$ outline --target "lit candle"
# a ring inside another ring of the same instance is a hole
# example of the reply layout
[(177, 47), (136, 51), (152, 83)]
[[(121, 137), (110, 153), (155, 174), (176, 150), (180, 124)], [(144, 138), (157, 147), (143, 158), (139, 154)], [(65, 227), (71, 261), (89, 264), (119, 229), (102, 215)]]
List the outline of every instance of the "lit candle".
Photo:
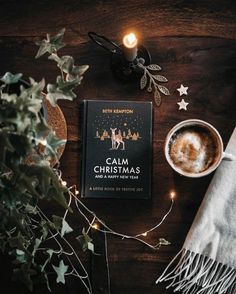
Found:
[(123, 52), (126, 59), (127, 60), (131, 62), (132, 61), (137, 57), (137, 45), (138, 41), (134, 33), (130, 33), (130, 34), (125, 35), (123, 39), (124, 50)]

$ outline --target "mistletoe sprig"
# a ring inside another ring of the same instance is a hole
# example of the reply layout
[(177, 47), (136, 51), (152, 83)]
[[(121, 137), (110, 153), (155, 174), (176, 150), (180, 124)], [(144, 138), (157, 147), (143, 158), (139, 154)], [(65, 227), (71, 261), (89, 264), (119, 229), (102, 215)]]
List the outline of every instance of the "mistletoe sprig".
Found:
[(145, 66), (142, 61), (141, 63), (140, 60), (137, 65), (137, 66), (143, 70), (143, 75), (140, 80), (140, 88), (142, 89), (146, 88), (148, 92), (150, 92), (154, 91), (154, 100), (157, 106), (159, 107), (161, 103), (161, 93), (165, 95), (170, 95), (170, 93), (168, 89), (164, 86), (159, 84), (159, 82), (166, 82), (168, 81), (166, 77), (162, 76), (163, 75), (156, 74), (156, 71), (160, 71), (161, 69), (162, 68), (158, 65), (156, 64), (152, 64)]

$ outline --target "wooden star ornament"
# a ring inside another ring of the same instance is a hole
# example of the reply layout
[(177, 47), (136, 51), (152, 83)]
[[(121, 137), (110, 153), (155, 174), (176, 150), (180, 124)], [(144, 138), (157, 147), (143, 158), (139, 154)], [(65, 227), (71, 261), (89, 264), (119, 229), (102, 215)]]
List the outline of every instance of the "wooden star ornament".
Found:
[(182, 99), (181, 101), (177, 103), (179, 106), (179, 110), (183, 109), (184, 110), (186, 111), (187, 109), (187, 105), (190, 104), (184, 101), (186, 100)]
[(180, 88), (177, 88), (178, 93), (179, 91), (180, 96), (184, 95), (188, 95), (187, 91), (188, 89), (188, 87), (186, 87), (181, 84)]

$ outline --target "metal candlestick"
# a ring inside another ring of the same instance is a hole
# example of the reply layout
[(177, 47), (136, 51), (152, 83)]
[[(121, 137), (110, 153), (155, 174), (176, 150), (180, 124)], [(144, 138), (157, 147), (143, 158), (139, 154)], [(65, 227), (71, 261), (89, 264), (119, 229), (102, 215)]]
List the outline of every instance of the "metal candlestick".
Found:
[(125, 82), (139, 81), (140, 88), (141, 90), (146, 89), (149, 93), (153, 92), (154, 96), (154, 100), (157, 106), (161, 106), (161, 93), (165, 95), (170, 95), (169, 89), (160, 84), (169, 81), (163, 76), (156, 73), (161, 71), (161, 67), (156, 64), (151, 64), (151, 57), (147, 49), (143, 45), (138, 45), (137, 50), (137, 56), (133, 61), (129, 61), (125, 58), (124, 53), (124, 45), (118, 45), (104, 36), (99, 35), (94, 32), (89, 32), (88, 35), (91, 39), (95, 43), (110, 53), (111, 57), (111, 69), (114, 74), (116, 78)]
[(89, 32), (88, 35), (91, 39), (91, 40), (104, 49), (110, 53), (111, 57), (111, 64), (110, 62), (111, 69), (116, 78), (123, 81), (128, 82), (136, 80), (140, 80), (143, 74), (143, 69), (137, 64), (141, 64), (145, 66), (149, 65), (151, 62), (151, 57), (149, 51), (143, 45), (138, 45), (137, 55), (135, 59), (131, 62), (127, 60), (124, 56), (124, 45), (118, 45), (104, 36), (98, 34), (94, 32)]

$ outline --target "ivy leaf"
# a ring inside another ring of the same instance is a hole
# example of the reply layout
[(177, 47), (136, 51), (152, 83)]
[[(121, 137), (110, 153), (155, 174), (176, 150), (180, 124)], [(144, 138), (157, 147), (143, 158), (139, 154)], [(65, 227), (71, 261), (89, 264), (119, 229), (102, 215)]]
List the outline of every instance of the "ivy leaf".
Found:
[(159, 244), (162, 245), (166, 246), (172, 244), (170, 242), (163, 238), (159, 238)]
[(1, 98), (2, 99), (7, 101), (8, 102), (16, 103), (17, 99), (17, 95), (16, 94), (12, 94), (10, 95), (7, 93), (2, 93)]
[(51, 53), (53, 54), (49, 55), (48, 59), (51, 60), (53, 60), (58, 63), (60, 62), (60, 57), (56, 54), (58, 53)]
[(9, 72), (6, 72), (2, 78), (0, 80), (6, 84), (12, 84), (16, 83), (21, 79), (22, 75), (22, 73), (15, 74), (15, 75)]
[(33, 179), (29, 177), (24, 174), (22, 174), (19, 179), (16, 186), (21, 192), (29, 193), (31, 196), (32, 198), (32, 195), (38, 197), (40, 197), (40, 194), (36, 191), (34, 183), (34, 179)]
[(49, 255), (45, 262), (42, 266), (41, 268), (41, 272), (43, 272), (44, 271), (46, 266), (50, 261), (54, 252), (54, 250), (53, 249), (49, 249), (45, 252)]
[(48, 235), (50, 226), (51, 226), (51, 222), (48, 222), (44, 220), (42, 220), (39, 225), (40, 229), (40, 231), (42, 234), (41, 238), (43, 239), (41, 240), (45, 240)]
[(38, 102), (37, 100), (41, 100), (40, 101), (42, 105), (43, 94), (42, 96), (42, 92), (44, 89), (45, 85), (45, 81), (43, 78), (40, 82), (36, 82), (33, 78), (29, 78), (31, 86), (25, 90), (28, 92), (28, 96), (31, 96), (34, 103), (36, 99), (36, 101)]
[(69, 225), (65, 219), (59, 216), (55, 215), (52, 216), (54, 227), (55, 225), (56, 230), (60, 231), (61, 237), (62, 237), (67, 233), (69, 233), (73, 231), (73, 230)]
[(47, 52), (51, 54), (55, 52), (65, 46), (66, 45), (62, 42), (65, 31), (65, 29), (61, 29), (58, 34), (52, 37), (48, 34), (47, 33), (47, 38), (37, 42), (36, 43), (39, 47), (38, 51), (35, 58), (38, 58), (47, 53)]
[(48, 124), (45, 118), (44, 117), (40, 117), (39, 121), (35, 127), (36, 133), (35, 135), (37, 139), (41, 139), (45, 137), (49, 132), (51, 129), (51, 128)]
[(47, 144), (46, 144), (44, 153), (47, 155), (51, 156), (51, 157), (55, 156), (56, 153), (58, 148), (66, 144), (66, 140), (64, 139), (60, 139), (57, 137), (56, 136), (54, 131), (51, 131), (46, 138)]
[(25, 263), (27, 261), (26, 256), (24, 251), (17, 249), (16, 250), (16, 259), (14, 263), (14, 264)]
[(36, 238), (35, 241), (34, 247), (32, 253), (33, 257), (34, 256), (42, 241), (41, 239)]
[(80, 244), (82, 248), (83, 251), (86, 251), (88, 249), (89, 245), (90, 242), (91, 244), (92, 240), (85, 231), (85, 230), (83, 227), (82, 234), (83, 235), (80, 235), (77, 237), (76, 238)]
[(158, 81), (161, 82), (167, 82), (168, 81), (167, 78), (163, 77), (165, 76), (159, 75), (153, 75), (152, 77)]
[(13, 237), (9, 237), (8, 240), (8, 242), (11, 248), (16, 248), (23, 251), (25, 250), (25, 247), (27, 247), (27, 242), (25, 238), (19, 233), (18, 234), (18, 235)]
[(80, 82), (80, 78), (76, 78), (71, 81), (64, 81), (61, 76), (58, 76), (57, 79), (58, 89), (64, 92), (65, 93), (66, 93), (74, 89), (76, 85)]
[(65, 30), (65, 28), (64, 28), (60, 30), (56, 35), (51, 37), (50, 39), (51, 43), (56, 45), (59, 46), (63, 46), (66, 44), (62, 43), (62, 41), (64, 36)]
[(168, 89), (164, 86), (162, 85), (158, 85), (158, 89), (161, 90), (159, 91), (165, 95), (170, 95), (170, 93)]
[(62, 71), (66, 73), (70, 73), (72, 71), (74, 64), (74, 58), (71, 56), (62, 56), (60, 59), (59, 63), (58, 61), (58, 66)]
[(61, 283), (65, 284), (65, 273), (67, 272), (68, 268), (68, 266), (64, 264), (63, 260), (61, 260), (58, 267), (57, 267), (53, 265), (52, 264), (53, 268), (57, 274), (57, 277), (56, 282), (58, 283), (62, 282)]
[(75, 75), (77, 75), (81, 76), (88, 70), (89, 66), (90, 65), (83, 65), (79, 66), (73, 66), (72, 71), (71, 73)]
[(25, 212), (27, 213), (36, 215), (37, 213), (37, 208), (33, 206), (28, 203), (27, 204), (25, 207)]
[(61, 237), (62, 237), (67, 233), (69, 233), (73, 231), (73, 230), (69, 225), (65, 219), (63, 217), (62, 222)]
[(47, 252), (50, 258), (50, 260), (54, 252), (54, 250), (50, 249), (48, 249)]
[(52, 216), (54, 227), (55, 225), (56, 230), (59, 230), (57, 231), (61, 230), (62, 226), (62, 217), (55, 215)]
[(161, 67), (159, 65), (153, 64), (151, 64), (147, 66), (145, 67), (151, 70), (158, 71), (162, 70), (161, 69)]
[[(53, 199), (55, 201), (60, 205), (66, 209), (69, 209), (70, 212), (72, 212), (72, 209), (69, 207), (68, 206), (66, 199), (64, 195), (65, 190), (64, 192), (62, 189), (61, 189), (54, 187), (50, 187), (48, 191), (47, 196), (49, 199)], [(65, 189), (66, 191), (66, 188)]]
[(73, 97), (69, 94), (67, 95), (60, 91), (58, 91), (53, 93), (49, 93), (46, 95), (46, 99), (48, 99), (52, 106), (56, 107), (57, 105), (57, 100), (59, 100), (59, 99), (72, 101), (73, 99)]
[(94, 244), (92, 242), (88, 242), (88, 250), (92, 251), (94, 254)]
[(145, 73), (141, 78), (140, 81), (140, 88), (143, 89), (144, 89), (147, 83), (147, 77)]

